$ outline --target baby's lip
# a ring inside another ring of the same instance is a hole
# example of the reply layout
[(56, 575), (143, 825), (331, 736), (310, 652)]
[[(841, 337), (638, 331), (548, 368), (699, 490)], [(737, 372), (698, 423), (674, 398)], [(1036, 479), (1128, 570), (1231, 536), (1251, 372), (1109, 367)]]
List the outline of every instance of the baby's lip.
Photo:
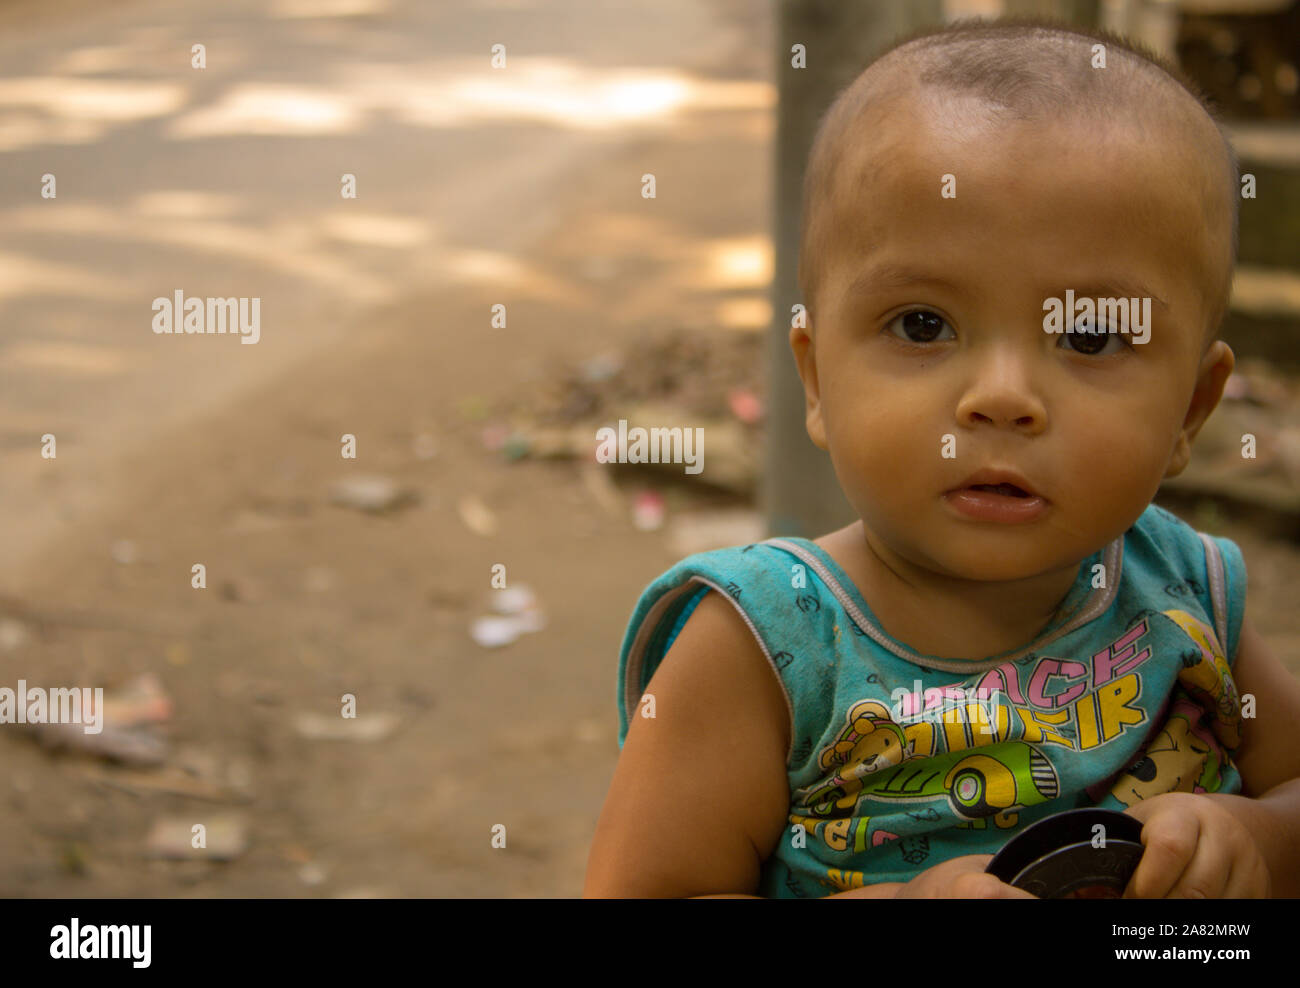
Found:
[(998, 468), (981, 470), (971, 475), (960, 484), (944, 493), (950, 493), (977, 485), (992, 485), (1005, 484), (1012, 485), (1024, 491), (1027, 495), (1047, 500), (1044, 496), (1034, 489), (1024, 477), (1014, 471)]

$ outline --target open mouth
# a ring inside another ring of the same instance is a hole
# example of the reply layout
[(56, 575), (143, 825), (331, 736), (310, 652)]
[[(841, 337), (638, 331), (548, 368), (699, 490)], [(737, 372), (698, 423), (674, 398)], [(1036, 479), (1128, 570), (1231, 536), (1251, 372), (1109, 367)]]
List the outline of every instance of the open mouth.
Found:
[(986, 491), (1008, 496), (1024, 498), (1031, 497), (1029, 493), (1014, 485), (1005, 483), (995, 484), (982, 484), (972, 485), (967, 489)]

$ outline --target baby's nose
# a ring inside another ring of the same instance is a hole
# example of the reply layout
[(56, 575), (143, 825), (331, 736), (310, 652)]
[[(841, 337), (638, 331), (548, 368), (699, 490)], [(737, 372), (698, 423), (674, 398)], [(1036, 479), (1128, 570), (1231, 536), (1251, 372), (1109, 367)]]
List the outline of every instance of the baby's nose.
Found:
[(969, 410), (962, 413), (959, 417), (964, 423), (973, 426), (979, 423), (987, 423), (992, 425), (1012, 427), (1023, 430), (1040, 429), (1040, 416), (1031, 412), (1020, 414), (1024, 402), (1004, 400), (985, 400)]
[(1011, 428), (1032, 433), (1041, 432), (1047, 425), (1046, 407), (1029, 384), (1024, 374), (1003, 365), (1000, 369), (990, 369), (973, 380), (959, 400), (957, 411), (958, 422), (970, 428), (992, 425), (1001, 428)]

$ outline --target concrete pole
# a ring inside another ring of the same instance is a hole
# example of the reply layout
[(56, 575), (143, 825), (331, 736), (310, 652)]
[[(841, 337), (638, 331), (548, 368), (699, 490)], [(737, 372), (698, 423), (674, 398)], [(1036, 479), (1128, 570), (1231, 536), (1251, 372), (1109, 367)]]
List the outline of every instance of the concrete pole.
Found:
[[(801, 302), (796, 279), (803, 171), (815, 132), (824, 111), (876, 54), (901, 34), (942, 20), (942, 0), (777, 0), (777, 80), (779, 100), (776, 142), (775, 195), (775, 269), (772, 291), (773, 321), (765, 354), (767, 373), (767, 435), (760, 498), (770, 534), (813, 538), (852, 522), (856, 516), (840, 490), (828, 454), (812, 444), (805, 427), (805, 398), (788, 339), (794, 305)], [(804, 45), (806, 68), (792, 68), (792, 46)]]

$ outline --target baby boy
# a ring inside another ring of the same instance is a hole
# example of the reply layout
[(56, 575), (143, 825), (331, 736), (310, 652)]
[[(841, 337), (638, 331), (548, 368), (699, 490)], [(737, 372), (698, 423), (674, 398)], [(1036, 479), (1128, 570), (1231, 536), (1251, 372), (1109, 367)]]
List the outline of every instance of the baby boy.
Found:
[(807, 166), (799, 278), (807, 318), (796, 318), (789, 339), (805, 391), (807, 433), (827, 453), (858, 522), (814, 540), (790, 537), (692, 555), (658, 578), (638, 600), (623, 645), (619, 677), (620, 756), (589, 859), (586, 896), (1027, 897), (985, 871), (992, 854), (1031, 823), (1074, 807), (1122, 810), (1142, 822), (1143, 855), (1125, 897), (1300, 897), (1300, 687), (1245, 619), (1246, 568), (1233, 541), (1201, 534), (1151, 502), (1163, 478), (1180, 473), (1235, 364), (1231, 349), (1219, 339), (1236, 253), (1238, 163), (1203, 100), (1175, 69), (1113, 36), (1030, 22), (960, 23), (903, 40), (870, 65), (838, 98), (822, 120)]

